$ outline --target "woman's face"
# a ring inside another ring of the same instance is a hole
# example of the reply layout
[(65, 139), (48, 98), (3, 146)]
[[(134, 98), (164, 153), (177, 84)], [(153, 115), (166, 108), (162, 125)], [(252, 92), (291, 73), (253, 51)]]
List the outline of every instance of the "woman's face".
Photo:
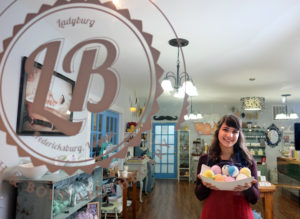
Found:
[(221, 125), (219, 132), (218, 137), (220, 143), (220, 147), (223, 148), (230, 148), (234, 146), (238, 139), (239, 135), (239, 131), (236, 129), (232, 127), (227, 126), (225, 122)]

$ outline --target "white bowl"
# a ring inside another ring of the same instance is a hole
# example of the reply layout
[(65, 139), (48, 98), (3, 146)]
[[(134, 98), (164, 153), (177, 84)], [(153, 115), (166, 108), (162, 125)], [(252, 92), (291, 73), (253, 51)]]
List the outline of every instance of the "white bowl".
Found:
[(33, 164), (32, 163), (29, 163), (25, 164), (19, 165), (19, 168), (23, 176), (27, 177), (28, 178), (39, 178), (43, 176), (48, 170), (46, 166), (45, 165), (37, 166), (33, 166)]

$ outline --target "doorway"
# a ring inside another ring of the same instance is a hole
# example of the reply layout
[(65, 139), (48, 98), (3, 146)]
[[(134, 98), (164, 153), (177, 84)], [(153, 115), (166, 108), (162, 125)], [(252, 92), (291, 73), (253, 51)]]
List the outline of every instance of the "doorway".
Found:
[(155, 178), (162, 179), (177, 179), (177, 133), (175, 130), (176, 123), (153, 123), (152, 126), (152, 156), (155, 162)]

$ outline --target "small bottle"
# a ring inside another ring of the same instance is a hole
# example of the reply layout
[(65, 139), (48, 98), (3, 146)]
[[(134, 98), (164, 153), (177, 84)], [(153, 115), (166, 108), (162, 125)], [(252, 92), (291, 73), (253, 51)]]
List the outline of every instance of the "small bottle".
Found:
[(293, 146), (290, 146), (289, 151), (289, 157), (292, 158), (293, 158), (293, 154), (294, 148)]
[(208, 146), (206, 142), (204, 145), (204, 153), (207, 153), (208, 151)]

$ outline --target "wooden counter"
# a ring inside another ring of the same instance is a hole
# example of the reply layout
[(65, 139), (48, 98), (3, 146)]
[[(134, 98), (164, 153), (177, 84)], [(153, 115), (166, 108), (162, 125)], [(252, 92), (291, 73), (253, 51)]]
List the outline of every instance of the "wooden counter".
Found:
[(278, 186), (283, 187), (283, 189), (291, 193), (293, 196), (298, 197), (298, 202), (300, 207), (300, 161), (292, 158), (278, 157), (277, 156), (277, 161), (278, 181)]
[(289, 177), (294, 179), (298, 181), (300, 181), (300, 161), (295, 159), (290, 158), (278, 157), (277, 158), (277, 168), (279, 173), (289, 176)]
[(271, 186), (259, 186), (260, 196), (263, 200), (264, 216), (263, 218), (268, 219), (272, 219), (274, 218), (273, 207), (273, 193), (275, 192), (276, 188), (276, 186), (271, 184)]

